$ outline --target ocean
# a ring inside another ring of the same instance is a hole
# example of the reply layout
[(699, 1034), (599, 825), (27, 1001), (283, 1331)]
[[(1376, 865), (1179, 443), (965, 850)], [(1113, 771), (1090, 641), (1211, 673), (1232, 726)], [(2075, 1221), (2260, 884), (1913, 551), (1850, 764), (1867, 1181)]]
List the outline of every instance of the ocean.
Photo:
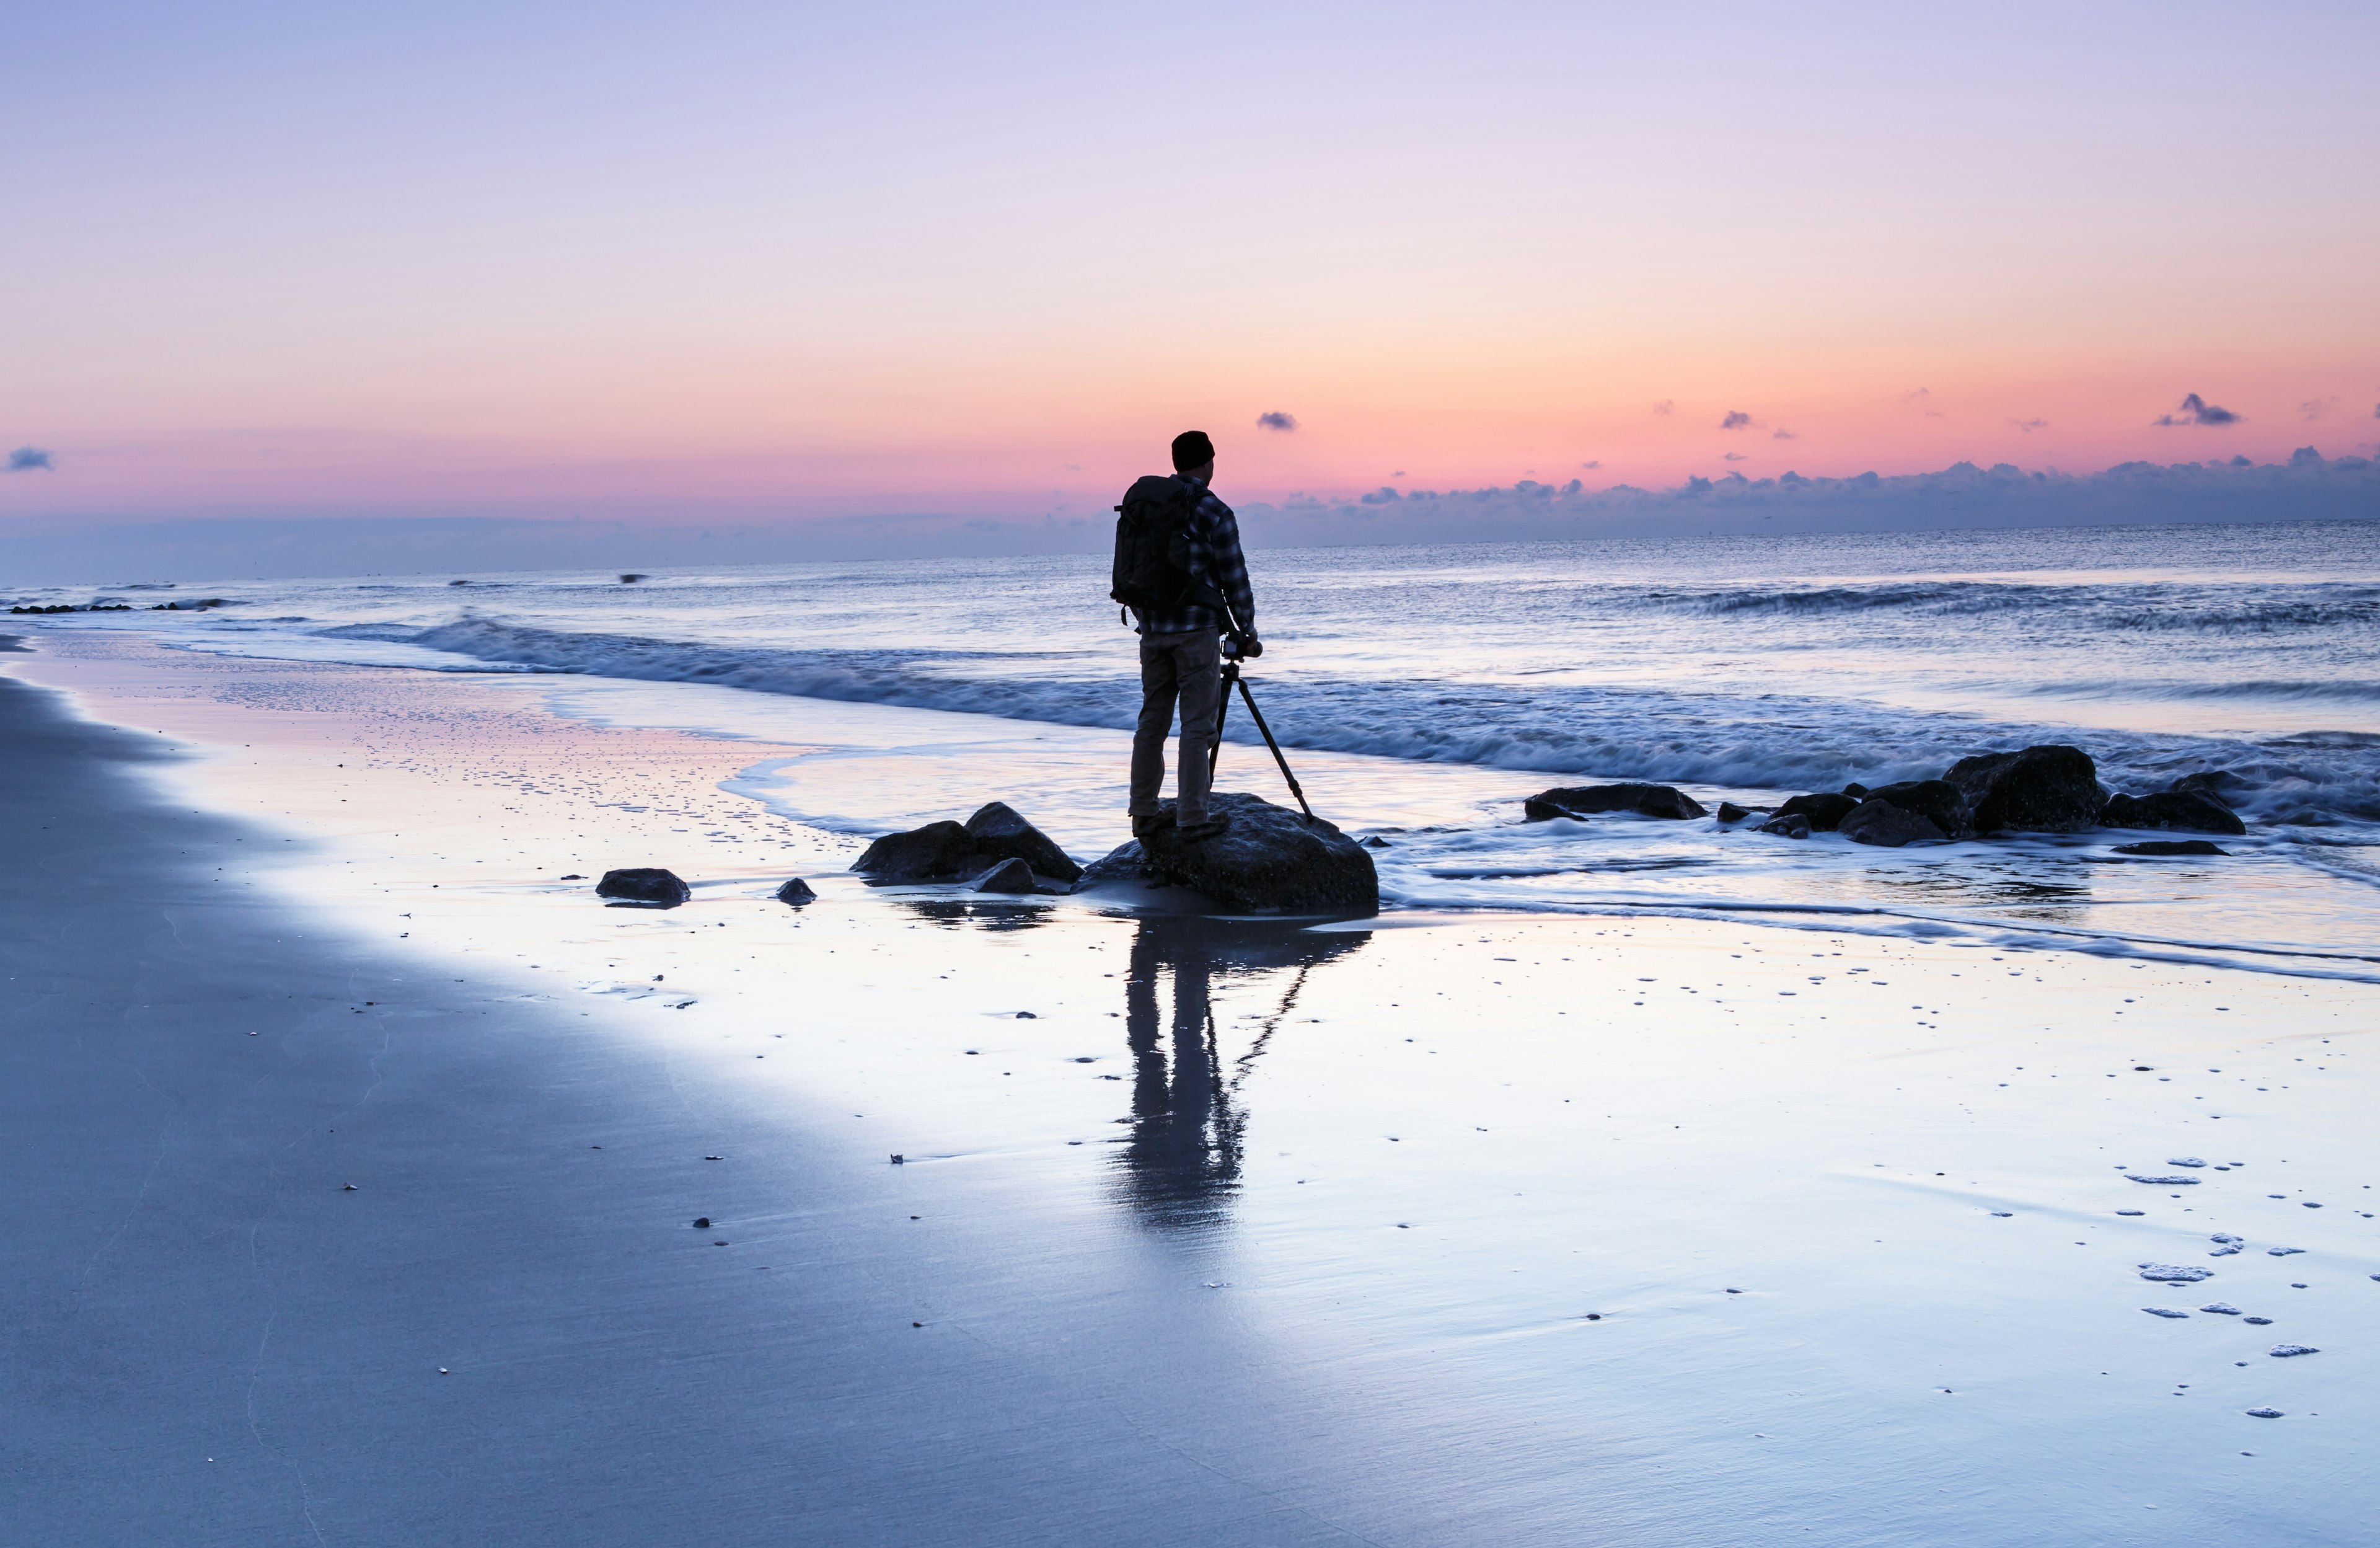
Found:
[[(1692, 912), (1907, 933), (1954, 933), (2359, 977), (2380, 971), (2380, 522), (1252, 551), (1264, 654), (1247, 676), (1321, 815), (1385, 844), (1377, 853), (1390, 908)], [(531, 677), (558, 713), (792, 743), (814, 751), (756, 761), (730, 786), (782, 815), (857, 836), (1008, 799), (1087, 859), (1123, 840), (1123, 744), (1138, 705), (1133, 638), (1107, 602), (1104, 555), (664, 570), (638, 578), (576, 572), (29, 590), (6, 603), (120, 602), (135, 610), (26, 619), (27, 629), (132, 629), (194, 652)], [(2143, 794), (2204, 769), (2233, 773), (2249, 834), (2219, 859), (2143, 860), (2114, 853), (2136, 833), (2005, 839), (1894, 851), (1627, 816), (1527, 824), (1519, 799), (1539, 786), (1623, 779), (1674, 783), (1710, 806), (1936, 774), (1962, 755), (2046, 742), (2083, 747), (2108, 789)], [(1236, 705), (1220, 783), (1286, 800), (1279, 776)]]

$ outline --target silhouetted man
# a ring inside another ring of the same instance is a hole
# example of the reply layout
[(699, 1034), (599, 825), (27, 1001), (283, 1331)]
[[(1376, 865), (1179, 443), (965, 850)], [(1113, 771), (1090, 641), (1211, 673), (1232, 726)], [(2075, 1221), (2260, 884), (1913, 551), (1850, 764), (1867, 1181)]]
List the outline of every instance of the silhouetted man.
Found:
[[(1141, 530), (1181, 541), (1157, 544), (1170, 555), (1158, 569), (1177, 577), (1164, 603), (1132, 606), (1138, 635), (1144, 701), (1137, 722), (1132, 759), (1129, 811), (1135, 837), (1147, 837), (1167, 820), (1159, 806), (1165, 775), (1165, 743), (1179, 704), (1180, 725), (1175, 819), (1184, 838), (1196, 839), (1220, 831), (1224, 823), (1207, 811), (1212, 753), (1220, 708), (1223, 637), (1230, 636), (1233, 656), (1260, 654), (1252, 593), (1233, 512), (1209, 491), (1216, 453), (1207, 433), (1191, 430), (1172, 441), (1173, 477), (1141, 479), (1126, 497), (1120, 531)], [(1120, 535), (1119, 576), (1129, 567), (1126, 538)], [(1134, 594), (1153, 593), (1162, 579)]]

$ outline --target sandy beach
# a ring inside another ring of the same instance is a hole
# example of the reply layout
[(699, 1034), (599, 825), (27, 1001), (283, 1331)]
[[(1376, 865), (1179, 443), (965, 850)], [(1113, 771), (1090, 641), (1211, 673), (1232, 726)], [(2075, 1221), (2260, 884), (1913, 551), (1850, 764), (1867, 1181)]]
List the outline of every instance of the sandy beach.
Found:
[[(523, 681), (191, 657), (129, 642), (48, 640), (7, 657), (6, 801), (30, 858), (7, 898), (7, 1452), (26, 1541), (728, 1542), (2355, 1542), (2371, 1513), (2379, 1166), (2366, 1135), (2375, 989), (2357, 979), (1662, 917), (1404, 911), (1335, 925), (1208, 917), (1172, 898), (990, 901), (947, 887), (869, 888), (845, 872), (860, 838), (791, 823), (722, 785), (802, 749), (552, 716)], [(671, 865), (697, 888), (681, 909), (606, 909), (591, 878), (631, 864)], [(820, 896), (796, 911), (768, 895), (798, 873)]]

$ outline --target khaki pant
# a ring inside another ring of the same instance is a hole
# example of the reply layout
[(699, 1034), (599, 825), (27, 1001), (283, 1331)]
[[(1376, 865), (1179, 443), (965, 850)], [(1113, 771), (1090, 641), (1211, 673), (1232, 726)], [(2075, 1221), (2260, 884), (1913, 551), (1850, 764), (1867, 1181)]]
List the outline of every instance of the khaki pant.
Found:
[(1138, 717), (1132, 755), (1129, 812), (1135, 817), (1157, 813), (1165, 776), (1165, 745), (1179, 703), (1181, 722), (1176, 819), (1184, 826), (1205, 820), (1210, 774), (1210, 756), (1217, 731), (1221, 694), (1220, 638), (1212, 628), (1186, 632), (1142, 636), (1140, 652), (1144, 702)]

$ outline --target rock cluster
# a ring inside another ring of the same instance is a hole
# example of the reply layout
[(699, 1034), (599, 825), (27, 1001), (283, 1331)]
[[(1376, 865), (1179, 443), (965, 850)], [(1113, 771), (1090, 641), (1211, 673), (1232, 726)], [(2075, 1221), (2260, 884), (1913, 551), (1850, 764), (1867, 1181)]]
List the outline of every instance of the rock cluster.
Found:
[(877, 838), (850, 868), (876, 882), (891, 884), (953, 882), (986, 878), (1010, 860), (1021, 861), (1028, 872), (1059, 889), (1080, 879), (1084, 870), (1048, 837), (1005, 803), (994, 801), (979, 809), (964, 823), (947, 820)]

